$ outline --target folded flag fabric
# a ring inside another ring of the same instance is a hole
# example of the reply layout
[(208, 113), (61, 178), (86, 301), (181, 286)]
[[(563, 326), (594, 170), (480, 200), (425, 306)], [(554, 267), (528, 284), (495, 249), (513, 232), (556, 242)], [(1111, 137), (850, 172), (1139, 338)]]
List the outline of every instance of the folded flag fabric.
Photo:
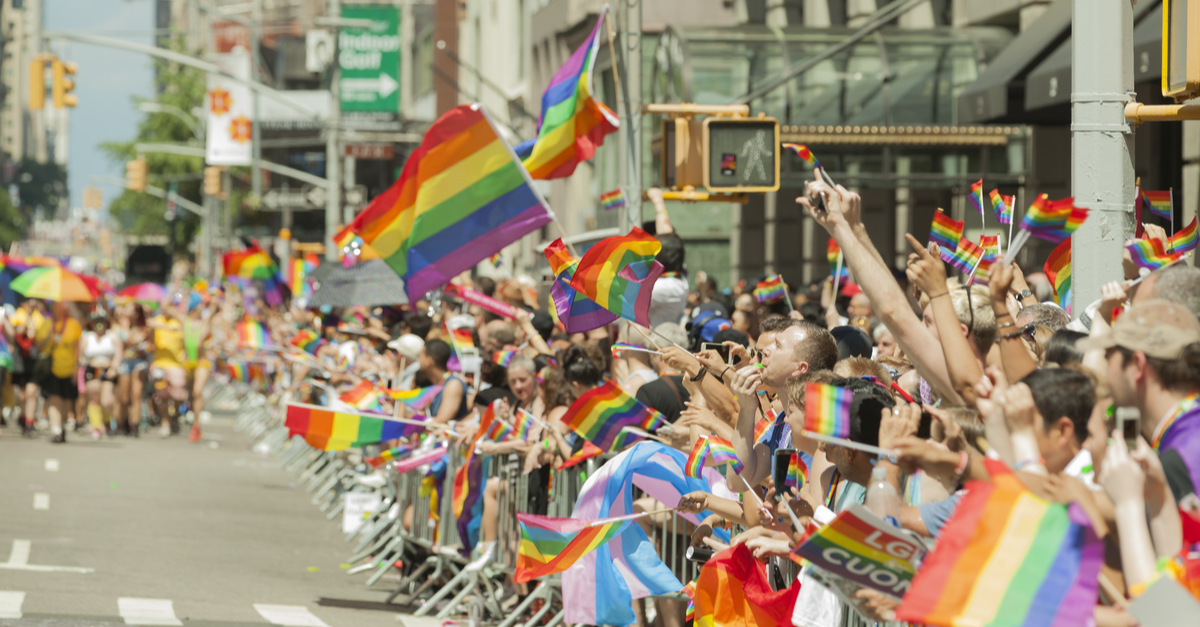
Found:
[(365, 461), (374, 468), (381, 466), (387, 463), (398, 461), (412, 453), (412, 447), (402, 445), (383, 451), (379, 456), (366, 459)]
[(603, 210), (610, 210), (620, 208), (626, 206), (626, 200), (622, 190), (618, 189), (602, 194), (599, 199)]
[(1030, 493), (1003, 464), (986, 460), (993, 482), (970, 481), (966, 493), (939, 536), (936, 548), (927, 554), (896, 614), (899, 620), (935, 626), (980, 625), (1081, 625), (1090, 624), (1097, 597), (1098, 574), (1105, 550), (1083, 509), (1076, 503), (1066, 505), (1044, 501)]
[(661, 251), (661, 242), (638, 227), (633, 227), (628, 235), (605, 238), (590, 248), (579, 261), (571, 280), (571, 287), (609, 311), (621, 317), (646, 327), (650, 326), (648, 315), (651, 295), (654, 284), (663, 271), (663, 265), (653, 258)]
[(1173, 205), (1173, 191), (1169, 190), (1165, 191), (1141, 190), (1143, 200), (1147, 209), (1153, 214), (1161, 218), (1169, 220), (1173, 218), (1172, 203)]
[(608, 451), (623, 447), (642, 437), (623, 430), (625, 426), (637, 427), (649, 433), (662, 425), (662, 415), (624, 392), (610, 379), (603, 384), (585, 393), (575, 400), (560, 420), (582, 437), (604, 450)]
[(557, 518), (521, 513), (517, 513), (521, 534), (514, 577), (517, 584), (567, 570), (581, 558), (607, 543), (630, 524), (630, 520), (602, 522), (573, 518)]
[(381, 413), (383, 409), (379, 399), (379, 395), (375, 387), (371, 382), (363, 380), (354, 387), (340, 396), (339, 400), (361, 411), (377, 413)]
[(985, 215), (982, 187), (982, 178), (976, 182), (971, 184), (970, 189), (969, 197), (972, 204), (981, 215)]
[(484, 484), (490, 467), (491, 456), (476, 455), (476, 446), (488, 433), (495, 419), (494, 404), (487, 407), (480, 419), (478, 428), (472, 440), (465, 448), (462, 464), (456, 471), (453, 479), (451, 498), (452, 510), (464, 549), (464, 554), (468, 553), (477, 543), (481, 521), (483, 502), (482, 496)]
[(403, 280), (411, 303), (529, 233), (551, 222), (551, 214), (510, 148), (503, 141), (480, 105), (460, 105), (441, 116), (426, 132), (421, 144), (408, 158), (397, 182), (368, 205), (346, 229), (359, 235)]
[(402, 402), (416, 411), (421, 411), (425, 409), (441, 391), (442, 387), (440, 384), (432, 386), (410, 390), (403, 390), (389, 389), (385, 391), (391, 398)]
[(1126, 250), (1130, 252), (1133, 262), (1141, 268), (1147, 268), (1153, 271), (1175, 262), (1182, 257), (1184, 253), (1168, 253), (1163, 250), (1162, 242), (1155, 239), (1140, 239), (1132, 241), (1126, 245)]
[(249, 320), (237, 323), (236, 328), (239, 346), (253, 348), (261, 348), (270, 344), (267, 333), (262, 325), (255, 321)]
[(941, 250), (941, 256), (944, 261), (956, 250), (958, 243), (962, 237), (964, 222), (954, 220), (945, 214), (940, 209), (934, 212), (929, 242), (937, 243)]
[(994, 214), (998, 222), (1002, 224), (1007, 225), (1011, 223), (1014, 200), (1014, 196), (1007, 196), (1000, 194), (997, 189), (992, 189), (989, 195), (993, 209)]
[[(841, 252), (840, 247), (834, 238), (830, 238), (827, 247), (827, 260), (829, 264), (831, 276), (841, 279), (848, 277), (848, 267), (844, 262), (840, 264), (841, 256)], [(839, 264), (840, 266), (840, 274), (839, 271)]]
[(788, 143), (783, 143), (782, 145), (785, 149), (793, 151), (796, 154), (810, 166), (814, 168), (820, 168), (822, 167), (819, 162), (810, 150), (804, 144)]
[(772, 275), (758, 282), (754, 290), (754, 294), (757, 302), (764, 303), (778, 302), (787, 298), (787, 293), (785, 285), (780, 275)]
[(278, 269), (274, 262), (268, 254), (256, 245), (248, 249), (240, 251), (233, 251), (226, 253), (223, 257), (223, 266), (225, 277), (237, 277), (247, 279), (274, 279), (278, 274)]
[(1036, 198), (1024, 215), (1020, 225), (1021, 230), (1029, 232), (1031, 236), (1055, 243), (1060, 242), (1068, 237), (1081, 226), (1088, 216), (1087, 208), (1076, 207), (1070, 197), (1056, 201), (1050, 201), (1047, 195), (1043, 194)]
[(619, 122), (617, 116), (602, 103), (593, 98), (593, 68), (600, 45), (600, 30), (607, 13), (605, 5), (591, 33), (552, 77), (542, 97), (537, 137), (518, 146), (517, 151), (534, 179), (552, 179), (571, 176), (578, 164), (592, 158), (598, 145), (602, 145), (605, 135), (618, 130)]
[(310, 446), (325, 451), (336, 451), (396, 439), (422, 431), (425, 427), (392, 420), (382, 416), (332, 410), (328, 408), (304, 404), (288, 403), (285, 424), (290, 436), (301, 435)]
[(973, 242), (966, 238), (961, 238), (958, 243), (956, 250), (951, 254), (947, 262), (965, 273), (970, 274), (977, 264), (983, 255), (983, 250)]
[(695, 627), (791, 627), (793, 611), (800, 588), (797, 582), (789, 587), (776, 591), (770, 585), (764, 564), (756, 560), (744, 542), (713, 555), (701, 570), (695, 589)]
[(1054, 249), (1043, 266), (1043, 270), (1052, 286), (1059, 306), (1068, 312), (1071, 302), (1072, 274), (1071, 255), (1071, 238), (1068, 237)]
[(807, 383), (805, 394), (805, 430), (811, 432), (834, 437), (845, 438), (850, 435), (850, 410), (854, 395), (850, 389), (819, 383)]
[(1197, 249), (1197, 217), (1193, 217), (1192, 222), (1185, 228), (1175, 233), (1171, 240), (1171, 252), (1180, 253), (1185, 253)]
[(546, 247), (545, 253), (555, 277), (551, 290), (551, 297), (556, 315), (567, 333), (582, 333), (608, 324), (618, 319), (618, 315), (610, 311), (570, 285), (579, 262), (572, 257), (560, 238)]

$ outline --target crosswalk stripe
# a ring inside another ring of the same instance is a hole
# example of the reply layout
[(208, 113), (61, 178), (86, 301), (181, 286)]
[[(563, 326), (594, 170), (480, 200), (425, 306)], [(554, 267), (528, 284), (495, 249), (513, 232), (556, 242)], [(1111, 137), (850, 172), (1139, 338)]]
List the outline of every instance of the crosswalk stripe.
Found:
[(122, 597), (118, 599), (119, 612), (127, 625), (166, 625), (181, 626), (182, 622), (176, 617), (173, 608), (172, 600), (126, 598)]
[(57, 459), (49, 458), (44, 461), (44, 467), (45, 471), (51, 472), (55, 472), (59, 471), (59, 462)]
[(48, 493), (43, 493), (39, 492), (34, 494), (33, 507), (36, 510), (48, 510), (50, 506), (50, 497)]
[(255, 608), (261, 616), (271, 623), (291, 627), (328, 627), (328, 625), (314, 615), (304, 606), (292, 606), (276, 605), (254, 604)]
[(18, 619), (22, 618), (22, 607), (25, 596), (25, 592), (19, 591), (0, 591), (0, 618), (9, 619)]

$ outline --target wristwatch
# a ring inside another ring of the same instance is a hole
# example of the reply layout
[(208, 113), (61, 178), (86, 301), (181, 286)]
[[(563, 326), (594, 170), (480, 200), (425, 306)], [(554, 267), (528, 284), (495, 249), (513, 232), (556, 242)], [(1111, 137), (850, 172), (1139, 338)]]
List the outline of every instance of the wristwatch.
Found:
[(1032, 291), (1027, 288), (1017, 294), (1017, 300), (1022, 301), (1028, 297), (1032, 296)]

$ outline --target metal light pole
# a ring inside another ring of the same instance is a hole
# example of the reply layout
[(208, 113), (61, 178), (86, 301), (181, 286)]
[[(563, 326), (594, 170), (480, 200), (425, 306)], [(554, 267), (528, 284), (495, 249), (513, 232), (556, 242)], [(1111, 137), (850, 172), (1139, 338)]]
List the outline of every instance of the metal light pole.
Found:
[[(251, 91), (252, 119), (251, 127), (252, 133), (252, 193), (257, 198), (261, 198), (262, 193), (261, 184), (261, 132), (260, 97), (257, 91)], [(262, 0), (252, 0), (252, 18), (250, 22), (251, 46), (251, 81), (260, 82), (260, 57), (262, 25)]]
[(622, 227), (622, 231), (628, 231), (631, 226), (640, 226), (642, 219), (642, 134), (641, 53), (642, 13), (641, 0), (627, 0), (620, 3), (620, 13), (617, 17), (619, 22), (620, 48), (623, 61), (622, 91), (625, 103), (625, 115), (621, 122), (624, 127), (619, 135), (619, 164), (620, 188), (625, 191), (627, 198), (627, 209)]
[(1100, 298), (1101, 286), (1122, 276), (1122, 254), (1125, 240), (1134, 234), (1133, 205), (1135, 185), (1133, 167), (1133, 130), (1124, 117), (1124, 106), (1133, 99), (1133, 66), (1132, 9), (1129, 0), (1073, 0), (1072, 35), (1072, 167), (1071, 188), (1076, 205), (1090, 209), (1090, 216), (1072, 238), (1073, 296), (1073, 314), (1078, 315), (1091, 303)]

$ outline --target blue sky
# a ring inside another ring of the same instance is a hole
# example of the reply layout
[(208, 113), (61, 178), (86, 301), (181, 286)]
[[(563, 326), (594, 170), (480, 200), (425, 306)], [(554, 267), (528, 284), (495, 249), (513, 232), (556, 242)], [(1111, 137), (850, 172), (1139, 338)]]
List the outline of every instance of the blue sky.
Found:
[[(112, 140), (128, 141), (133, 138), (141, 115), (130, 100), (134, 96), (150, 98), (153, 92), (152, 62), (148, 57), (136, 53), (73, 42), (53, 43), (64, 59), (76, 62), (79, 67), (75, 81), (79, 105), (71, 112), (68, 172), (72, 206), (80, 206), (83, 189), (92, 175), (124, 177), (124, 164), (113, 164), (99, 148), (101, 142)], [(51, 30), (82, 32), (127, 40), (148, 45), (153, 43), (154, 0), (44, 0), (44, 28)], [(106, 203), (120, 193), (120, 188), (110, 185), (100, 185)]]

